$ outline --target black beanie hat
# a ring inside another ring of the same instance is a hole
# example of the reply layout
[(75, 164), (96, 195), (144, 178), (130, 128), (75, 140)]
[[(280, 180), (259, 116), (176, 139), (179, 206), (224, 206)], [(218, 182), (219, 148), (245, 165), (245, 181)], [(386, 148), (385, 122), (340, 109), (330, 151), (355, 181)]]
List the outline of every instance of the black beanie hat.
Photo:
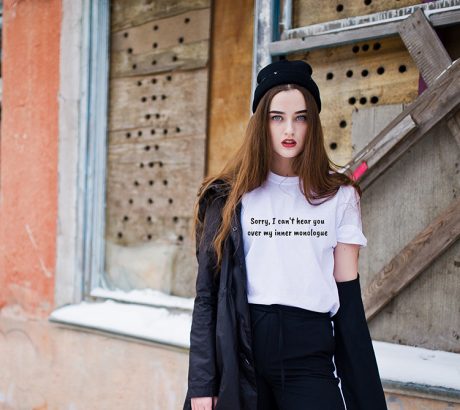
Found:
[(305, 87), (313, 96), (317, 104), (318, 112), (321, 112), (321, 104), (320, 93), (317, 85), (311, 77), (313, 71), (311, 66), (303, 60), (281, 60), (280, 61), (274, 62), (261, 69), (257, 76), (257, 86), (254, 93), (254, 97), (252, 107), (252, 112), (254, 113), (261, 99), (269, 89), (277, 85), (293, 83)]

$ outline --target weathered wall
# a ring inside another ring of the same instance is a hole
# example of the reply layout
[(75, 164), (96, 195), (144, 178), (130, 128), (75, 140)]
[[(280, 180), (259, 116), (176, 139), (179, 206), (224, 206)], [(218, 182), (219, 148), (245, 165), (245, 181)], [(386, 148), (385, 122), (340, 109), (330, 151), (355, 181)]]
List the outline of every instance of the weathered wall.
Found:
[(41, 410), (48, 409), (97, 410), (101, 409), (150, 410), (181, 409), (185, 395), (188, 357), (186, 352), (120, 338), (59, 327), (46, 322), (21, 322), (3, 317), (0, 321), (0, 403), (0, 409)]
[(58, 95), (59, 81), (59, 61), (61, 6), (60, 0), (34, 1), (21, 1), (5, 0), (4, 4), (3, 21), (3, 99), (1, 132), (0, 191), (0, 302), (3, 312), (9, 311), (30, 317), (45, 317), (53, 306), (57, 202)]

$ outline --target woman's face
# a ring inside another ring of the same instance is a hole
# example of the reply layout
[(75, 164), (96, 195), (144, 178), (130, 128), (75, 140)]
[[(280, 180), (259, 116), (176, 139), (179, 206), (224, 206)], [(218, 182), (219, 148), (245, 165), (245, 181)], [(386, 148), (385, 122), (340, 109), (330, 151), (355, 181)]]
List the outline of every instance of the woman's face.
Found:
[(277, 168), (286, 166), (285, 162), (290, 163), (292, 158), (296, 157), (304, 149), (305, 139), (307, 128), (306, 105), (305, 100), (301, 92), (295, 89), (278, 92), (273, 98), (270, 105), (269, 114), (269, 127), (274, 154), (273, 159), (278, 164)]

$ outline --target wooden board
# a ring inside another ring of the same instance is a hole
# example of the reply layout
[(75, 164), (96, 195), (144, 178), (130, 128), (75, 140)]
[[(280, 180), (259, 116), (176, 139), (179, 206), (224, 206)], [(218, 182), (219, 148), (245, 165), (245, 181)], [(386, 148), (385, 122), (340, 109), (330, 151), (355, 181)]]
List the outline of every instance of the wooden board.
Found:
[(147, 287), (182, 296), (194, 296), (193, 276), (197, 273), (192, 224), (193, 209), (199, 184), (204, 176), (208, 90), (208, 71), (211, 9), (209, 1), (167, 1), (145, 2), (141, 0), (112, 1), (108, 136), (108, 159), (106, 205), (106, 281), (111, 286), (127, 290)]
[(419, 73), (403, 43), (397, 36), (381, 40), (362, 42), (346, 46), (317, 50), (289, 55), (288, 60), (301, 59), (310, 63), (313, 68), (312, 76), (317, 83), (320, 90), (322, 103), (321, 119), (327, 151), (333, 161), (343, 166), (352, 158), (351, 128), (352, 113), (361, 109), (381, 105), (403, 104), (407, 105), (417, 97), (418, 89)]
[(211, 7), (211, 0), (167, 0), (153, 1), (131, 0), (111, 0), (111, 30), (115, 31), (129, 27), (133, 27), (144, 23), (148, 21), (156, 20), (199, 9)]
[(340, 0), (325, 0), (321, 2), (321, 7), (318, 7), (318, 2), (311, 0), (293, 0), (293, 20), (292, 18), (293, 27), (300, 27), (319, 23), (334, 20), (350, 17), (369, 14), (377, 12), (405, 7), (421, 3), (421, 0), (396, 0), (374, 1)]

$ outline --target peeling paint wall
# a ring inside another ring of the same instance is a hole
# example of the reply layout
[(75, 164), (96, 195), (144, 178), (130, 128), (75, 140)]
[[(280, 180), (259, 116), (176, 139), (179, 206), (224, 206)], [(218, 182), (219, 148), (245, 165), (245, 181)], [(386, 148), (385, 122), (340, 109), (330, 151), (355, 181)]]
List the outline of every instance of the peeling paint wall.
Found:
[(1, 126), (0, 199), (0, 307), (17, 315), (26, 315), (30, 318), (45, 317), (53, 306), (57, 201), (58, 96), (59, 82), (59, 63), (61, 4), (60, 0), (35, 1), (19, 1), (5, 0), (3, 15), (3, 118)]

